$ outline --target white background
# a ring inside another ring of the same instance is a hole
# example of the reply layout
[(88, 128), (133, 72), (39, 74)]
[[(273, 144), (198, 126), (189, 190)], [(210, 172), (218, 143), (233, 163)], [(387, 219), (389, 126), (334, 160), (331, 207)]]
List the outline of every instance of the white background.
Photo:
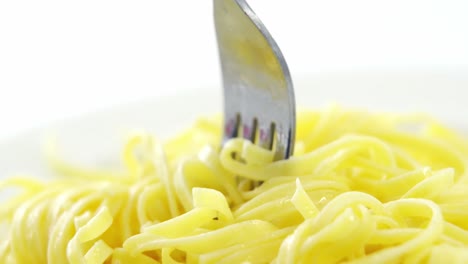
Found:
[[(181, 88), (198, 89), (202, 86), (217, 90), (220, 80), (216, 45), (212, 20), (212, 0), (170, 1), (154, 0), (150, 1), (88, 0), (73, 1), (55, 0), (2, 0), (0, 4), (0, 137), (12, 135), (18, 131), (54, 120), (114, 105), (177, 92)], [(250, 4), (262, 19), (281, 47), (294, 76), (315, 75), (337, 72), (454, 72), (468, 73), (468, 1), (463, 0), (249, 0)], [(467, 92), (460, 91), (456, 105), (466, 102)], [(335, 98), (322, 98), (327, 102)]]

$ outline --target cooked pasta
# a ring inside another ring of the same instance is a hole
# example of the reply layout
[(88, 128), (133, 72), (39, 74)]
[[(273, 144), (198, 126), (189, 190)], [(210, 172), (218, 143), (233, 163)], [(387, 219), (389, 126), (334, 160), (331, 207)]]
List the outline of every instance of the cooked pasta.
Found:
[(0, 207), (0, 218), (3, 228), (0, 247), (0, 263), (111, 263), (115, 264), (136, 263), (351, 263), (355, 264), (390, 263), (468, 263), (468, 139), (430, 117), (419, 115), (372, 113), (333, 106), (321, 111), (301, 111), (298, 116), (295, 153), (289, 160), (273, 161), (273, 153), (242, 139), (233, 139), (220, 147), (220, 118), (203, 118), (181, 134), (163, 143), (146, 133), (133, 134), (124, 146), (122, 158), (127, 170), (119, 172), (81, 168), (62, 160), (52, 144), (47, 150), (47, 158), (59, 177), (43, 182), (36, 178), (14, 177), (0, 182), (0, 191), (20, 190), (5, 199)]

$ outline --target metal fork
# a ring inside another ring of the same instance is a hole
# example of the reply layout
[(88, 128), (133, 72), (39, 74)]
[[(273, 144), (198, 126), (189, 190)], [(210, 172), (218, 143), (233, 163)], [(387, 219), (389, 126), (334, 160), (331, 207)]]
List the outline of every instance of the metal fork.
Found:
[(295, 115), (295, 101), (292, 81), (287, 64), (278, 46), (258, 17), (244, 0), (214, 0), (214, 18), (223, 79), (224, 93), (224, 142), (235, 137), (243, 137), (267, 149), (272, 149), (275, 153), (275, 160), (286, 159), (293, 153), (296, 120)]

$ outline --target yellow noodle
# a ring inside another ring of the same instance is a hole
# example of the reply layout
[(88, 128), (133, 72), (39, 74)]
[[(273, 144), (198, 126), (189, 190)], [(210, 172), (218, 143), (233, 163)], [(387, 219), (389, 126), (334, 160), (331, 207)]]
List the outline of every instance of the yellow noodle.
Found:
[(420, 115), (400, 115), (343, 109), (335, 105), (321, 111), (299, 111), (294, 156), (284, 161), (273, 161), (273, 153), (242, 139), (231, 139), (221, 148), (220, 117), (201, 119), (184, 132), (165, 142), (156, 141), (151, 135), (140, 132), (131, 136), (123, 147), (122, 158), (125, 169), (105, 168), (90, 169), (64, 162), (51, 142), (45, 153), (58, 178), (43, 181), (23, 176), (0, 180), (0, 192), (5, 192), (0, 208), (0, 263), (88, 263), (92, 264), (225, 263), (431, 263), (468, 263), (468, 138), (428, 116)]

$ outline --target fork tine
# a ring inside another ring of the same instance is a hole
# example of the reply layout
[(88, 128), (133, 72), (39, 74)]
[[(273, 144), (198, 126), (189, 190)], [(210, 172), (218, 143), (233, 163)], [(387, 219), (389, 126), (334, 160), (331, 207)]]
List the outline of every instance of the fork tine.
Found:
[(239, 136), (239, 134), (241, 123), (241, 118), (239, 113), (229, 113), (232, 115), (229, 115), (225, 114), (224, 121), (224, 129), (223, 144), (228, 140)]
[(255, 139), (258, 127), (258, 122), (256, 118), (251, 118), (253, 119), (248, 119), (243, 121), (242, 124), (242, 137), (249, 140), (254, 143), (255, 143)]
[(266, 124), (259, 127), (259, 138), (258, 145), (264, 148), (269, 149), (273, 149), (274, 138), (276, 135), (276, 134), (274, 130), (274, 125), (270, 124)]

